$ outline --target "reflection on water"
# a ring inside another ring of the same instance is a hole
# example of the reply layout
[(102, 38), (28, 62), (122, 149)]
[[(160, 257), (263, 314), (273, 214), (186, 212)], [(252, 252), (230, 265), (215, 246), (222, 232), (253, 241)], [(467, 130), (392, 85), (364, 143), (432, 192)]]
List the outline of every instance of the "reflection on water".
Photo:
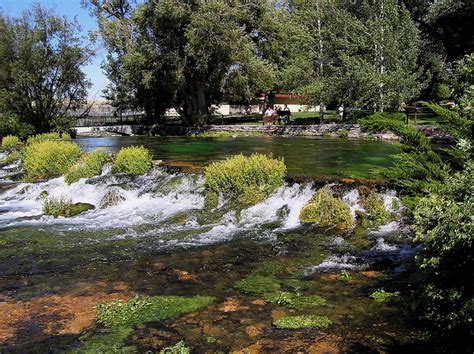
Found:
[(114, 153), (122, 147), (134, 145), (142, 145), (150, 149), (155, 159), (161, 159), (164, 163), (200, 167), (205, 166), (213, 161), (224, 159), (237, 153), (250, 154), (254, 152), (262, 153), (284, 158), (290, 174), (295, 174), (309, 176), (326, 176), (360, 178), (369, 178), (380, 177), (376, 169), (386, 167), (393, 163), (393, 155), (400, 152), (396, 144), (387, 142), (364, 140), (330, 138), (280, 137), (249, 137), (227, 138), (202, 138), (180, 137), (165, 138), (161, 137), (104, 137), (100, 138), (81, 138), (75, 141), (87, 151), (100, 146), (105, 147)]

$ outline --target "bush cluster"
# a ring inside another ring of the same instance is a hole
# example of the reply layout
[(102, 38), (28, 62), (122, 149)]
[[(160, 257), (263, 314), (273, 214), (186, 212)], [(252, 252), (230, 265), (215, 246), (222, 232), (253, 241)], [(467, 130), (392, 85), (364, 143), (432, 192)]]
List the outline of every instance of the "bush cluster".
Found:
[(71, 200), (67, 199), (63, 197), (59, 198), (49, 197), (43, 198), (42, 206), (43, 214), (52, 216), (56, 218), (60, 216), (65, 217), (72, 217), (94, 208), (94, 206), (90, 204), (86, 203), (72, 203)]
[(224, 161), (212, 163), (205, 169), (206, 187), (211, 191), (217, 193), (230, 193), (234, 196), (241, 202), (245, 204), (253, 204), (262, 200), (269, 196), (276, 188), (282, 185), (286, 171), (286, 167), (282, 159), (274, 159), (261, 154), (252, 154), (249, 158), (241, 154), (232, 157)]
[(338, 198), (333, 196), (331, 192), (327, 188), (323, 188), (316, 193), (308, 203), (308, 204), (303, 207), (300, 214), (300, 221), (307, 223), (318, 223), (319, 226), (324, 227), (336, 226), (337, 227), (343, 229), (351, 227), (353, 223), (353, 219), (349, 207), (345, 202)]
[(122, 148), (118, 153), (115, 158), (112, 170), (113, 173), (123, 173), (129, 175), (140, 175), (148, 173), (153, 167), (152, 157), (148, 149), (147, 149), (142, 146), (139, 147), (133, 146), (132, 147)]
[(372, 221), (374, 225), (382, 225), (388, 222), (392, 217), (391, 213), (386, 209), (384, 204), (383, 197), (379, 194), (372, 191), (369, 195), (363, 198), (362, 202), (366, 211), (370, 214)]
[(20, 142), (20, 139), (16, 136), (10, 135), (6, 135), (8, 136), (3, 137), (1, 146), (3, 150), (7, 150), (14, 149), (17, 147)]
[(474, 313), (474, 293), (471, 276), (474, 265), (474, 253), (473, 249), (474, 239), (474, 163), (468, 162), (464, 171), (456, 173), (445, 180), (443, 187), (425, 198), (420, 199), (414, 212), (417, 241), (421, 241), (424, 247), (417, 259), (424, 276), (421, 284), (422, 288), (421, 295), (417, 297), (419, 304), (418, 308), (422, 314), (422, 318), (431, 324), (430, 333), (438, 339), (443, 338), (457, 339), (462, 343), (464, 339), (472, 335), (472, 325)]
[(27, 145), (29, 145), (41, 142), (48, 141), (58, 141), (56, 140), (70, 141), (71, 139), (70, 135), (68, 134), (61, 134), (56, 132), (53, 132), (49, 133), (45, 133), (32, 136), (27, 139)]
[(81, 151), (78, 145), (70, 142), (60, 141), (44, 141), (36, 143), (29, 144), (25, 147), (23, 155), (23, 167), (26, 173), (27, 179), (38, 179), (63, 175), (68, 171), (81, 155)]
[(105, 148), (98, 148), (92, 152), (83, 155), (68, 171), (65, 175), (65, 182), (68, 184), (75, 182), (82, 178), (90, 178), (100, 174), (105, 163), (110, 159), (110, 155)]

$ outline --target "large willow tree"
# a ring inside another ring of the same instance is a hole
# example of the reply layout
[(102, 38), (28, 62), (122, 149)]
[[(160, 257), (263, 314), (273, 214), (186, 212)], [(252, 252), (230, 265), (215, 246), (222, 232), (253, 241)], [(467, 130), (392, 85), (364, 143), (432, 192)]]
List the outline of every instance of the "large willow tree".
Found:
[(150, 0), (138, 5), (124, 0), (92, 0), (88, 3), (99, 20), (100, 32), (109, 54), (104, 66), (111, 82), (106, 95), (115, 105), (139, 107), (144, 109), (151, 124), (169, 108), (175, 108), (186, 125), (199, 124), (210, 113), (212, 105), (230, 97), (241, 101), (250, 100), (258, 91), (269, 91), (274, 82), (274, 68), (265, 58), (266, 49), (276, 32), (274, 19), (275, 7), (267, 1), (237, 1), (231, 2), (220, 0), (199, 1), (195, 0)]

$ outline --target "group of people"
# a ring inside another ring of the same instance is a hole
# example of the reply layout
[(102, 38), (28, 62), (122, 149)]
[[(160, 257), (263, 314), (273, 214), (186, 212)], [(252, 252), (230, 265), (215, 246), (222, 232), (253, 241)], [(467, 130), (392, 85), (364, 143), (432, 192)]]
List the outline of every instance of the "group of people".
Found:
[(288, 124), (291, 118), (291, 112), (286, 103), (282, 108), (277, 106), (276, 111), (270, 104), (267, 108), (264, 113), (263, 120), (263, 124), (267, 123), (272, 124), (277, 120), (279, 121), (279, 125), (280, 124), (282, 120), (284, 124)]

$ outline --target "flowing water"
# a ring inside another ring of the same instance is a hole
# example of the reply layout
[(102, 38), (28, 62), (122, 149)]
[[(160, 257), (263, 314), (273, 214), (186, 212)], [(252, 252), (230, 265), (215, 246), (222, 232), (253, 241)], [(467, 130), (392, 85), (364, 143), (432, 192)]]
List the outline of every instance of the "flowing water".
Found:
[[(136, 295), (210, 295), (216, 297), (214, 304), (193, 314), (162, 322), (152, 322), (134, 329), (126, 344), (140, 352), (158, 352), (162, 345), (182, 340), (195, 352), (249, 352), (370, 352), (395, 350), (412, 338), (410, 318), (402, 296), (396, 301), (381, 303), (373, 301), (368, 295), (380, 288), (408, 295), (406, 279), (415, 250), (409, 230), (403, 223), (395, 191), (381, 190), (386, 205), (399, 219), (377, 228), (356, 227), (346, 232), (301, 224), (298, 217), (302, 208), (318, 188), (311, 183), (286, 183), (265, 200), (251, 207), (239, 205), (227, 196), (221, 195), (217, 209), (206, 210), (204, 206), (205, 193), (202, 174), (160, 168), (145, 176), (133, 177), (110, 174), (110, 168), (104, 168), (103, 175), (65, 185), (62, 177), (35, 184), (23, 183), (8, 185), (9, 170), (3, 169), (3, 181), (7, 186), (0, 193), (0, 352), (59, 352), (80, 349), (96, 329), (94, 304), (117, 299), (129, 299)], [(282, 290), (303, 295), (318, 295), (326, 300), (326, 306), (296, 309), (265, 301), (262, 295), (242, 293), (233, 286), (249, 274), (270, 277), (279, 283)], [(71, 218), (55, 218), (43, 215), (41, 197), (45, 194), (93, 204), (95, 209)], [(271, 323), (284, 315), (314, 314), (327, 316), (334, 324), (326, 330), (277, 330)], [(363, 211), (358, 188), (332, 184), (331, 188), (348, 203), (354, 216)], [(206, 159), (218, 159), (235, 152), (230, 146), (226, 153), (210, 152)], [(159, 148), (173, 150), (176, 143), (173, 139)], [(350, 273), (350, 278), (342, 280), (341, 270)], [(197, 162), (184, 153), (182, 160)]]

